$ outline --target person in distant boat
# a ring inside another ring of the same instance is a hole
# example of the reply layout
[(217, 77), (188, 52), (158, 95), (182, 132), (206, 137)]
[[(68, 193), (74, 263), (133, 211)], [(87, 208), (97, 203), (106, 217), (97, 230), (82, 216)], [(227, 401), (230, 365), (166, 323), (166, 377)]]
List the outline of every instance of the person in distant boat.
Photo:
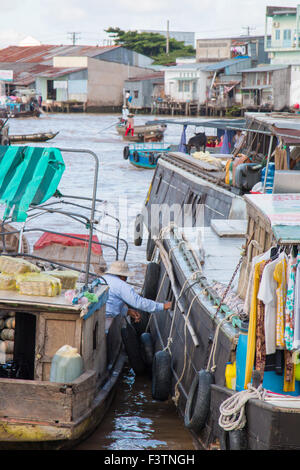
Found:
[(127, 127), (125, 132), (125, 136), (127, 136), (129, 132), (130, 131), (131, 131), (131, 135), (134, 136), (134, 115), (132, 114), (128, 114)]
[(109, 294), (106, 306), (106, 317), (110, 318), (115, 317), (118, 315), (126, 316), (127, 314), (133, 318), (136, 322), (140, 321), (140, 315), (136, 310), (141, 310), (150, 313), (171, 309), (171, 302), (162, 303), (147, 299), (137, 294), (133, 287), (126, 282), (128, 277), (132, 276), (133, 274), (129, 269), (128, 264), (124, 261), (119, 260), (112, 263), (109, 268), (103, 276), (109, 287)]

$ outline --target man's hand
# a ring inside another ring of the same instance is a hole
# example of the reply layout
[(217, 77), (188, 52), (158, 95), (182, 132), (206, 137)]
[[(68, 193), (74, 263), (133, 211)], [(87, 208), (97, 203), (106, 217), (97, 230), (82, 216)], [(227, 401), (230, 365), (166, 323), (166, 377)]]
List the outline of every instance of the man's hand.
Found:
[(135, 310), (131, 309), (128, 309), (128, 312), (127, 312), (134, 321), (136, 323), (140, 321), (141, 319), (141, 314)]
[(173, 302), (166, 302), (164, 305), (164, 310), (168, 310), (171, 309), (172, 303)]

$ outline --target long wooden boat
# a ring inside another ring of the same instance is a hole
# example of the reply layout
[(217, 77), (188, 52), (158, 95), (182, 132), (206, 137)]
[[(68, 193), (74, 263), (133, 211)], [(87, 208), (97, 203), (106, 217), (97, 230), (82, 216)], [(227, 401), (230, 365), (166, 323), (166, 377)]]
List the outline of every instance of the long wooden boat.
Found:
[[(38, 289), (34, 279), (30, 288), (26, 291), (1, 285), (0, 294), (1, 339), (0, 346), (0, 448), (5, 449), (58, 449), (69, 448), (85, 438), (99, 425), (112, 401), (125, 360), (121, 336), (121, 319), (105, 319), (105, 305), (108, 294), (108, 287), (100, 272), (92, 267), (101, 264), (104, 269), (102, 247), (93, 234), (96, 197), (98, 166), (98, 157), (92, 151), (30, 147), (21, 148), (9, 147), (3, 149), (9, 158), (2, 158), (1, 163), (11, 161), (9, 182), (5, 187), (8, 207), (3, 217), (0, 236), (2, 243), (0, 262), (3, 271), (4, 262), (18, 266), (23, 259), (31, 269), (39, 269), (42, 277), (44, 271), (71, 270), (81, 275), (73, 286), (68, 285), (51, 293)], [(64, 169), (63, 153), (70, 152), (81, 157), (92, 157), (95, 162), (95, 171), (92, 197), (66, 196), (70, 201), (65, 210), (61, 210), (62, 201), (54, 195)], [(28, 227), (24, 224), (46, 213), (64, 215), (82, 221), (83, 228), (90, 224), (89, 236), (77, 234), (67, 234), (50, 231), (40, 222), (36, 227)], [(82, 369), (71, 380), (55, 379), (51, 374), (54, 357), (62, 346), (75, 347), (82, 360)], [(22, 170), (26, 172), (26, 191), (19, 201), (20, 205), (11, 212), (15, 199), (15, 190), (9, 191), (9, 183), (16, 189), (19, 184), (19, 195), (22, 188)], [(32, 252), (26, 234), (37, 231), (43, 233)], [(10, 341), (4, 341), (3, 328), (9, 318), (15, 326), (10, 326)], [(22, 229), (13, 226), (15, 222), (23, 220)], [(3, 187), (0, 198), (3, 203)], [(76, 213), (78, 207), (85, 208)], [(22, 151), (22, 160), (18, 159)], [(72, 211), (68, 212), (71, 203)]]
[(59, 131), (55, 133), (50, 132), (44, 133), (27, 134), (21, 135), (22, 134), (16, 135), (9, 135), (9, 139), (11, 143), (15, 143), (36, 142), (45, 142), (53, 139), (58, 135)]
[(147, 125), (136, 125), (134, 128), (134, 135), (132, 136), (130, 131), (125, 137), (126, 127), (123, 123), (119, 123), (116, 127), (117, 133), (125, 140), (132, 142), (158, 142), (162, 141), (165, 131), (167, 127), (166, 124), (155, 124), (155, 123)]
[[(149, 329), (154, 347), (152, 392), (155, 399), (166, 400), (172, 396), (188, 427), (203, 449), (244, 450), (294, 450), (300, 448), (299, 426), (300, 422), (300, 376), (295, 374), (297, 362), (286, 362), (297, 349), (277, 349), (275, 354), (265, 356), (264, 366), (257, 360), (262, 357), (251, 355), (264, 336), (255, 320), (254, 311), (246, 311), (246, 289), (253, 289), (250, 276), (252, 263), (257, 255), (266, 254), (266, 260), (270, 259), (268, 252), (272, 246), (278, 252), (289, 254), (292, 249), (297, 251), (300, 244), (300, 202), (299, 171), (276, 169), (272, 193), (267, 193), (265, 183), (262, 190), (251, 193), (244, 183), (240, 187), (225, 183), (225, 173), (209, 170), (200, 162), (190, 161), (185, 154), (171, 153), (159, 159), (146, 199), (142, 217), (150, 234), (147, 246), (148, 267), (145, 279), (145, 288), (151, 285), (152, 296), (160, 301), (173, 300), (172, 311), (151, 315)], [(259, 148), (266, 158), (268, 166), (280, 138), (286, 148), (300, 146), (300, 119), (250, 115), (244, 127), (248, 138), (244, 151), (250, 154)], [(157, 283), (150, 276), (151, 271), (156, 273)]]

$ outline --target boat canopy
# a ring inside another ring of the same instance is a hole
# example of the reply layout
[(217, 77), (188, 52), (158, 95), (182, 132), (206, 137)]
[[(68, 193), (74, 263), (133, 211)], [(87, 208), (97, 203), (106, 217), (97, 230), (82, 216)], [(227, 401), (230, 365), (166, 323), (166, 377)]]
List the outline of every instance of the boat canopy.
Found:
[(61, 179), (65, 166), (60, 150), (55, 148), (50, 148), (19, 146), (0, 146), (0, 204), (6, 205), (3, 220), (7, 219), (13, 208), (12, 221), (17, 222), (25, 222), (27, 218), (27, 211), (30, 205), (38, 205), (46, 201), (53, 196)]
[(262, 215), (262, 217), (269, 221), (275, 240), (281, 245), (299, 244), (300, 236), (300, 195), (295, 193), (289, 194), (255, 194), (245, 195), (246, 202), (256, 209), (256, 211)]
[(188, 120), (164, 119), (160, 120), (149, 121), (145, 125), (162, 124), (173, 124), (185, 126), (206, 127), (225, 130), (228, 129), (234, 129), (238, 130), (239, 129), (244, 130), (246, 123), (245, 119), (222, 119), (218, 120), (214, 119), (210, 120)]

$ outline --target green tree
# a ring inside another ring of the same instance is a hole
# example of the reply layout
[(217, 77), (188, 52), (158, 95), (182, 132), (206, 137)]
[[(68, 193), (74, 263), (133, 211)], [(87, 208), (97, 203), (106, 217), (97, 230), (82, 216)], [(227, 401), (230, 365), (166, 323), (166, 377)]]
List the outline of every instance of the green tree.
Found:
[(195, 51), (193, 47), (184, 45), (184, 42), (175, 40), (174, 38), (169, 38), (169, 54), (166, 53), (166, 37), (158, 33), (151, 33), (145, 32), (139, 33), (136, 31), (124, 31), (119, 28), (109, 27), (106, 31), (114, 40), (117, 45), (121, 45), (126, 48), (150, 57), (154, 60), (154, 63), (162, 65), (176, 62), (176, 58), (182, 56), (195, 56)]

